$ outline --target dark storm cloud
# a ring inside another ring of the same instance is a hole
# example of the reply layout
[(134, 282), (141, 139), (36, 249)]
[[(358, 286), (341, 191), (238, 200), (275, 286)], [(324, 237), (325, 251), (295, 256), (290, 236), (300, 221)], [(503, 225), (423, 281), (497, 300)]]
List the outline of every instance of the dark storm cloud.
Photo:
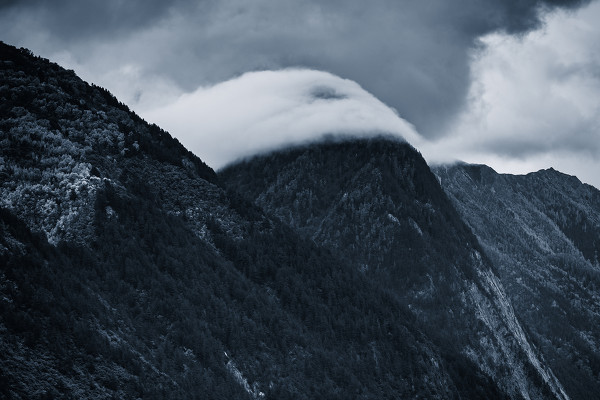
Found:
[(46, 30), (58, 39), (66, 42), (96, 38), (112, 37), (128, 33), (152, 24), (166, 16), (172, 7), (184, 6), (188, 2), (181, 1), (171, 2), (156, 0), (130, 0), (126, 1), (116, 0), (108, 0), (104, 1), (88, 0), (77, 1), (67, 0), (7, 0), (0, 2), (0, 12), (13, 13), (32, 13), (39, 25), (35, 28)]
[(583, 156), (588, 156), (592, 158), (597, 158), (600, 151), (595, 132), (590, 132), (585, 125), (581, 127), (585, 130), (579, 131), (577, 135), (571, 135), (567, 138), (563, 137), (557, 137), (553, 135), (527, 136), (523, 135), (519, 137), (507, 138), (493, 138), (485, 143), (482, 149), (501, 156), (519, 159), (526, 159), (532, 156), (537, 156), (554, 152), (561, 153), (579, 154)]
[[(0, 33), (7, 42), (34, 47), (27, 40), (27, 32), (15, 25), (23, 22), (36, 24), (34, 29), (48, 35), (40, 46), (50, 46), (55, 51), (67, 48), (83, 63), (94, 54), (89, 41), (104, 43), (104, 62), (135, 63), (153, 76), (166, 76), (188, 92), (201, 85), (219, 82), (252, 70), (300, 67), (325, 70), (357, 82), (417, 126), (420, 132), (429, 137), (439, 135), (445, 125), (463, 106), (469, 86), (471, 56), (479, 45), (478, 38), (490, 32), (521, 34), (540, 26), (544, 14), (558, 8), (576, 9), (588, 0), (521, 0), (399, 1), (395, 0), (357, 1), (322, 1), (260, 0), (198, 1), (182, 0), (174, 2), (130, 0), (84, 1), (33, 1), (5, 2), (0, 10)], [(126, 41), (135, 35), (137, 40)]]

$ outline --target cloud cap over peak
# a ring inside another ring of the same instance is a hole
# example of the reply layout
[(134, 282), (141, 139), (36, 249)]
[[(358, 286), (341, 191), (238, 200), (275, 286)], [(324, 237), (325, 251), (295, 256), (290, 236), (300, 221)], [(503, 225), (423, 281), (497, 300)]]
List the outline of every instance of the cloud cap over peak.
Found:
[(305, 69), (286, 69), (287, 70), (251, 72), (234, 79), (181, 96), (176, 102), (147, 112), (143, 116), (176, 134), (184, 144), (214, 168), (219, 168), (237, 159), (286, 146), (300, 144), (330, 135), (365, 137), (382, 134), (391, 134), (413, 143), (420, 140), (413, 127), (388, 107), (354, 82), (325, 72)]

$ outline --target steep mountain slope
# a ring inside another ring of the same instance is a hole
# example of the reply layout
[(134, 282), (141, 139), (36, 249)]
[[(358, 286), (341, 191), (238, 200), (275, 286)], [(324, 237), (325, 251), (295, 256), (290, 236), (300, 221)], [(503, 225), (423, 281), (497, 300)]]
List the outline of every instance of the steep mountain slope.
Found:
[[(403, 297), (372, 281), (332, 250), (314, 243), (221, 185), (214, 172), (162, 130), (143, 121), (103, 89), (86, 84), (73, 73), (23, 50), (0, 44), (0, 398), (271, 398), (282, 399), (343, 398), (412, 398), (503, 397), (497, 382), (477, 369), (473, 360), (420, 331), (421, 324)], [(519, 381), (535, 394), (557, 384), (545, 385), (531, 367)], [(496, 325), (495, 314), (485, 313), (485, 309), (503, 306), (483, 300), (481, 312)], [(470, 288), (474, 294), (486, 297), (477, 287)]]
[(487, 166), (459, 164), (452, 166), (442, 166), (435, 169), (442, 185), (465, 220), (476, 234), (486, 253), (492, 260), (519, 316), (544, 354), (546, 359), (572, 398), (595, 398), (600, 392), (600, 267), (597, 254), (600, 249), (600, 192), (591, 186), (583, 184), (576, 178), (550, 169), (522, 176), (499, 174)]
[[(487, 379), (497, 383), (504, 392), (514, 398), (567, 397), (560, 384), (529, 342), (496, 275), (473, 235), (460, 218), (421, 156), (408, 144), (383, 138), (369, 140), (335, 141), (286, 150), (240, 162), (220, 172), (219, 179), (246, 195), (269, 214), (274, 215), (314, 242), (325, 247), (346, 260), (365, 276), (365, 280), (388, 290), (407, 304), (421, 328), (442, 351), (441, 357), (456, 385), (477, 386), (477, 379), (468, 383), (459, 376), (469, 369), (481, 381)], [(469, 391), (468, 387), (460, 387), (465, 397), (492, 396)]]

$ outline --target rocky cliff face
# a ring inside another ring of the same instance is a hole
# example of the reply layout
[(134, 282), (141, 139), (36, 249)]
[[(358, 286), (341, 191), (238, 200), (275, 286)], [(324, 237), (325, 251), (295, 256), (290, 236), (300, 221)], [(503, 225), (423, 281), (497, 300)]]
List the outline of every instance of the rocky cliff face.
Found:
[[(568, 397), (561, 385), (541, 358), (516, 317), (510, 301), (492, 266), (469, 229), (462, 221), (422, 157), (408, 144), (386, 139), (371, 139), (317, 144), (258, 157), (229, 167), (219, 173), (219, 178), (231, 187), (245, 194), (270, 215), (274, 215), (314, 242), (329, 249), (344, 259), (364, 275), (364, 279), (395, 294), (413, 313), (420, 327), (442, 351), (443, 368), (448, 370), (460, 391), (465, 382), (451, 372), (459, 371), (462, 362), (482, 380), (488, 379), (511, 397)], [(452, 360), (461, 360), (455, 366)]]
[(460, 164), (438, 167), (435, 172), (444, 188), (464, 219), (476, 234), (486, 253), (492, 261), (521, 321), (572, 398), (594, 398), (600, 391), (599, 380), (600, 364), (599, 341), (600, 271), (597, 255), (600, 245), (600, 192), (591, 186), (583, 184), (576, 178), (550, 169), (522, 176), (499, 174), (487, 166)]

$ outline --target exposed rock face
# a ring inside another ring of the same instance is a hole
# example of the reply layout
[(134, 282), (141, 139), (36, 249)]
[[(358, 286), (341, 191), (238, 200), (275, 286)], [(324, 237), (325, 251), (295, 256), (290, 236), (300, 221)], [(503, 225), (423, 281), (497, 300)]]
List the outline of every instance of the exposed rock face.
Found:
[(492, 261), (522, 323), (572, 398), (594, 398), (600, 391), (600, 294), (600, 267), (597, 254), (600, 249), (600, 192), (591, 186), (583, 184), (576, 178), (550, 169), (522, 176), (499, 174), (487, 166), (460, 164), (438, 167), (434, 170), (444, 188), (462, 216), (472, 229)]

